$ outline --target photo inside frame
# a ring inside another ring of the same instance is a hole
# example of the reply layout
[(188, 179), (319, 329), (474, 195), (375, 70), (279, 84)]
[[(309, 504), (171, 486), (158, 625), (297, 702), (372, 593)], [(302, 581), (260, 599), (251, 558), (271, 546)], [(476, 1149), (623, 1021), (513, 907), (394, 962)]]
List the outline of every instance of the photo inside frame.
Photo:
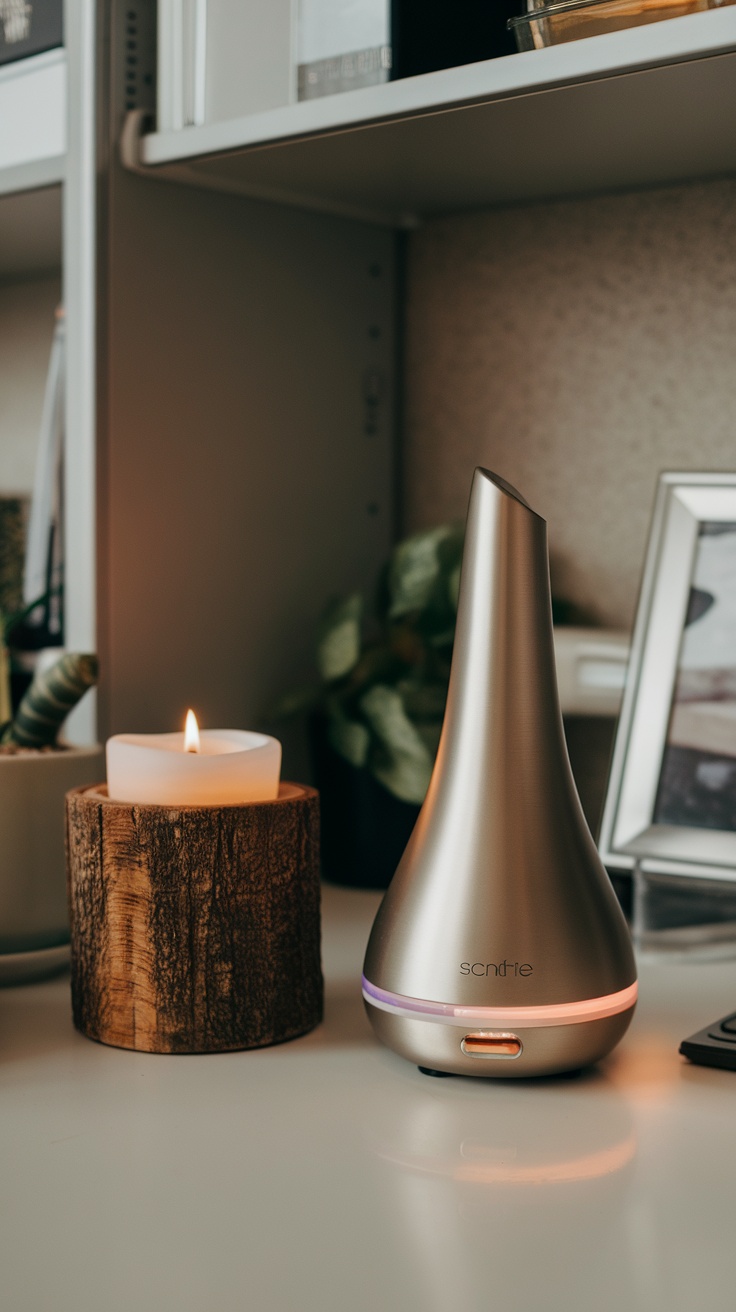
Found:
[(692, 574), (688, 609), (680, 646), (676, 680), (653, 818), (655, 824), (736, 832), (736, 522), (703, 522), (700, 527)]

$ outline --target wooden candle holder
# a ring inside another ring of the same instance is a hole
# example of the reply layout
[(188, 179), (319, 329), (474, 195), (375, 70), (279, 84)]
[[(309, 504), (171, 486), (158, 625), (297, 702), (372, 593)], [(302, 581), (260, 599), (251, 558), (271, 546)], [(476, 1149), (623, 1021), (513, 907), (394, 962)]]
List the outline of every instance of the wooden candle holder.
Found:
[(73, 1019), (76, 1026), (87, 1037), (113, 1046), (160, 1053), (198, 1053), (253, 1048), (285, 1041), (310, 1031), (322, 1019), (323, 987), (320, 960), (319, 808), (318, 792), (303, 785), (282, 784), (277, 800), (232, 806), (168, 807), (111, 801), (104, 786), (78, 788), (67, 794), (67, 855), (71, 926)]

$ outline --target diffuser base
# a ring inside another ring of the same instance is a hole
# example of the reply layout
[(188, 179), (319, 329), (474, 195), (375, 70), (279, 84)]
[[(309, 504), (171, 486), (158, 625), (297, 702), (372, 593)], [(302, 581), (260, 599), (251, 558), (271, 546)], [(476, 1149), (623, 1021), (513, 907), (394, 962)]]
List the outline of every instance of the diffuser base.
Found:
[(634, 1006), (606, 1018), (559, 1026), (517, 1027), (513, 1037), (519, 1041), (520, 1051), (516, 1057), (471, 1055), (462, 1046), (468, 1036), (468, 1025), (448, 1025), (429, 1020), (398, 1017), (376, 1007), (366, 1000), (366, 1010), (376, 1035), (387, 1047), (425, 1071), (488, 1078), (519, 1078), (556, 1074), (589, 1066), (609, 1053), (625, 1034), (634, 1012)]

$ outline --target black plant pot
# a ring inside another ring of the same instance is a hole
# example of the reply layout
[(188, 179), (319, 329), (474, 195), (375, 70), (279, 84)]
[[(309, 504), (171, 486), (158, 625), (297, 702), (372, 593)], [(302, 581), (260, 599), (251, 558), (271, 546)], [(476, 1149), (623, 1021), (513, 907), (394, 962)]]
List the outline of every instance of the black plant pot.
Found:
[(419, 814), (420, 807), (399, 800), (379, 783), (366, 769), (354, 767), (340, 756), (329, 743), (324, 718), (314, 717), (309, 726), (310, 747), (316, 785), (320, 792), (321, 814), (321, 856), (323, 877), (331, 883), (355, 888), (386, 889), (392, 878)]

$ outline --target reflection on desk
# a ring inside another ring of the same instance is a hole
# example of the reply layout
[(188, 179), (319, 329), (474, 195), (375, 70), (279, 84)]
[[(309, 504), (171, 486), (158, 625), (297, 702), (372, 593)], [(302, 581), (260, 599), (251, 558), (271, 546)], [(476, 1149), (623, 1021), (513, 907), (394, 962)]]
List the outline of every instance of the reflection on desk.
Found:
[(732, 1283), (732, 1219), (736, 1205), (736, 1074), (687, 1065), (676, 1052), (680, 1039), (736, 1004), (736, 963), (641, 963), (641, 998), (631, 1030), (619, 1048), (595, 1071), (543, 1081), (429, 1080), (374, 1040), (360, 997), (360, 966), (379, 895), (326, 888), (324, 892), (325, 1023), (304, 1039), (256, 1052), (174, 1057), (113, 1050), (84, 1040), (71, 1026), (68, 979), (0, 991), (0, 1146), (4, 1168), (0, 1236), (4, 1305), (16, 1312), (200, 1312), (377, 1312), (485, 1312), (498, 1306), (509, 1312), (686, 1312), (704, 1305), (728, 1308)]

